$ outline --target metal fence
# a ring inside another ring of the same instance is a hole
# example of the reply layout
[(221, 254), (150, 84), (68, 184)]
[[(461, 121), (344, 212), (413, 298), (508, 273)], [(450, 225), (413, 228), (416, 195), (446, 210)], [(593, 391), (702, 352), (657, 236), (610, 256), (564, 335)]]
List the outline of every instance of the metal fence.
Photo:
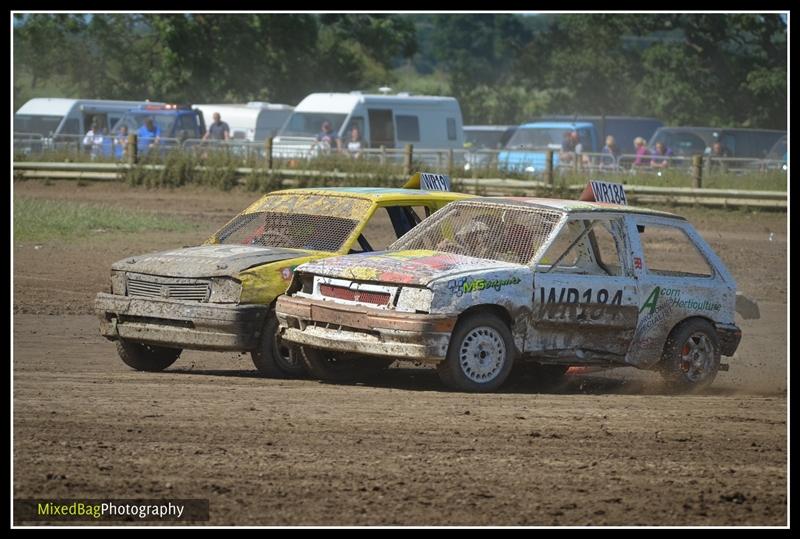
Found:
[[(127, 158), (130, 143), (125, 136), (97, 135), (59, 135), (52, 137), (44, 137), (38, 134), (24, 133), (13, 133), (15, 155), (33, 158), (46, 158), (50, 156), (57, 158), (74, 158), (78, 160), (119, 160)], [(181, 140), (173, 138), (162, 138), (156, 139), (141, 139), (136, 142), (137, 153), (142, 156), (150, 154), (161, 156), (174, 149), (180, 149)]]
[[(533, 178), (548, 174), (559, 175), (570, 173), (609, 173), (637, 175), (661, 175), (667, 171), (677, 171), (692, 176), (697, 176), (698, 156), (669, 156), (624, 154), (617, 156), (605, 153), (591, 152), (565, 154), (556, 150), (518, 150), (417, 148), (410, 145), (400, 148), (365, 148), (355, 152), (317, 147), (306, 142), (273, 143), (272, 139), (257, 142), (240, 140), (219, 141), (215, 140), (161, 138), (157, 141), (134, 138), (137, 157), (157, 160), (173, 150), (202, 159), (222, 155), (247, 166), (264, 163), (269, 167), (313, 167), (316, 160), (338, 160), (342, 162), (376, 164), (408, 169), (423, 165), (430, 170), (470, 177), (507, 174)], [(20, 158), (46, 161), (50, 158), (74, 157), (78, 160), (97, 160), (110, 161), (130, 159), (132, 141), (118, 136), (61, 135), (49, 138), (33, 133), (14, 133), (14, 153)], [(787, 161), (779, 160), (728, 157), (721, 158), (705, 155), (700, 161), (701, 173), (706, 176), (721, 173), (732, 175), (774, 171), (785, 172), (789, 169)]]

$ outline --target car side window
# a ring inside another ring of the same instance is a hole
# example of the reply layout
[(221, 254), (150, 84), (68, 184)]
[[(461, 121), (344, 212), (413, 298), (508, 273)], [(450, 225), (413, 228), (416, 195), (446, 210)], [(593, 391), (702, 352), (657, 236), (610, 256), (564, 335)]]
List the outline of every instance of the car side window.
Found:
[(604, 219), (589, 220), (585, 219), (571, 219), (562, 229), (539, 262), (536, 270), (551, 273), (565, 273), (586, 275), (623, 276), (625, 272), (620, 256), (620, 251), (612, 227), (612, 220)]
[(713, 276), (713, 270), (696, 245), (682, 228), (661, 224), (646, 223), (638, 225), (640, 243), (641, 243), (644, 256), (644, 262), (649, 273), (661, 276), (708, 277)]
[(591, 245), (595, 260), (595, 265), (601, 269), (605, 274), (613, 276), (623, 276), (625, 272), (621, 259), (619, 250), (619, 246), (612, 231), (611, 221), (602, 221), (598, 220), (589, 235)]
[(413, 206), (397, 206), (379, 207), (375, 212), (360, 234), (357, 244), (352, 247), (351, 253), (384, 250), (390, 244), (410, 230), (429, 214), (429, 209), (424, 206), (414, 207)]

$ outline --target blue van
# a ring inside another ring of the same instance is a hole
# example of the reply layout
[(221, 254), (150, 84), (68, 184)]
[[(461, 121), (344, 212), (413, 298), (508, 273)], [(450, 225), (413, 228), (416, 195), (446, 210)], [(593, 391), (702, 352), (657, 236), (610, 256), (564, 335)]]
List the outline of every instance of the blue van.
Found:
[(545, 170), (546, 154), (547, 150), (554, 150), (553, 167), (557, 168), (559, 161), (559, 152), (566, 133), (577, 131), (584, 152), (599, 152), (602, 147), (595, 125), (589, 122), (534, 122), (520, 125), (503, 150), (498, 156), (498, 168), (509, 171), (539, 174)]
[[(112, 138), (118, 137), (121, 126), (126, 126), (129, 134), (134, 134), (143, 126), (148, 118), (152, 118), (160, 133), (160, 140), (159, 147), (162, 151), (178, 145), (183, 140), (201, 138), (205, 133), (205, 124), (202, 112), (187, 105), (161, 104), (148, 104), (130, 109), (121, 117), (112, 130), (112, 137), (106, 137), (104, 155), (112, 155)], [(141, 138), (138, 142), (138, 149), (139, 153), (148, 151), (150, 140)], [(119, 145), (114, 145), (113, 150), (117, 158), (121, 157), (124, 148)]]

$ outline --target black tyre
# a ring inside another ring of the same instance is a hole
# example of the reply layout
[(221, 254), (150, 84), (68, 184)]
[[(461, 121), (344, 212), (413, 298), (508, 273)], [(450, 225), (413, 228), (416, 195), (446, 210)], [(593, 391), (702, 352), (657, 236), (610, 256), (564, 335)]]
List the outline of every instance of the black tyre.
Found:
[(685, 321), (674, 328), (667, 340), (659, 366), (662, 375), (669, 388), (676, 391), (693, 391), (708, 387), (716, 377), (720, 363), (720, 349), (719, 338), (713, 325), (707, 320), (696, 318)]
[(326, 381), (347, 381), (375, 374), (389, 367), (395, 360), (390, 358), (355, 356), (344, 354), (335, 354), (330, 351), (305, 347), (301, 347), (301, 355), (304, 363), (310, 375), (314, 378)]
[(162, 371), (173, 364), (179, 357), (182, 351), (180, 348), (173, 348), (137, 343), (120, 339), (116, 343), (117, 353), (124, 363), (136, 370), (150, 372), (157, 372)]
[(282, 343), (278, 333), (279, 325), (273, 310), (267, 316), (264, 330), (258, 348), (250, 353), (252, 360), (261, 375), (268, 378), (277, 378), (281, 379), (302, 377), (308, 374), (296, 348)]
[(448, 387), (462, 391), (477, 392), (488, 392), (496, 390), (504, 383), (512, 369), (516, 351), (511, 331), (502, 319), (491, 313), (482, 313), (478, 312), (461, 319), (452, 334), (446, 359), (437, 365), (439, 377)]

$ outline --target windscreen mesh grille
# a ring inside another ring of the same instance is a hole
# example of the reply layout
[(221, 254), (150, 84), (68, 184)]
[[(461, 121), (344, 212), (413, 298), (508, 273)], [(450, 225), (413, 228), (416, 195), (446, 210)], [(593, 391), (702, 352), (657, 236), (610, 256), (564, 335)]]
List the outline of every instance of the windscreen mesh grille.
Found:
[(448, 205), (391, 245), (390, 251), (428, 249), (454, 254), (521, 264), (528, 264), (551, 233), (563, 215), (561, 211), (516, 204), (467, 201)]
[(369, 200), (337, 196), (304, 195), (278, 195), (266, 197), (263, 203), (253, 211), (240, 215), (224, 227), (216, 236), (220, 244), (235, 244), (258, 245), (269, 247), (304, 249), (333, 252), (338, 251), (357, 226), (366, 216), (372, 204)]

